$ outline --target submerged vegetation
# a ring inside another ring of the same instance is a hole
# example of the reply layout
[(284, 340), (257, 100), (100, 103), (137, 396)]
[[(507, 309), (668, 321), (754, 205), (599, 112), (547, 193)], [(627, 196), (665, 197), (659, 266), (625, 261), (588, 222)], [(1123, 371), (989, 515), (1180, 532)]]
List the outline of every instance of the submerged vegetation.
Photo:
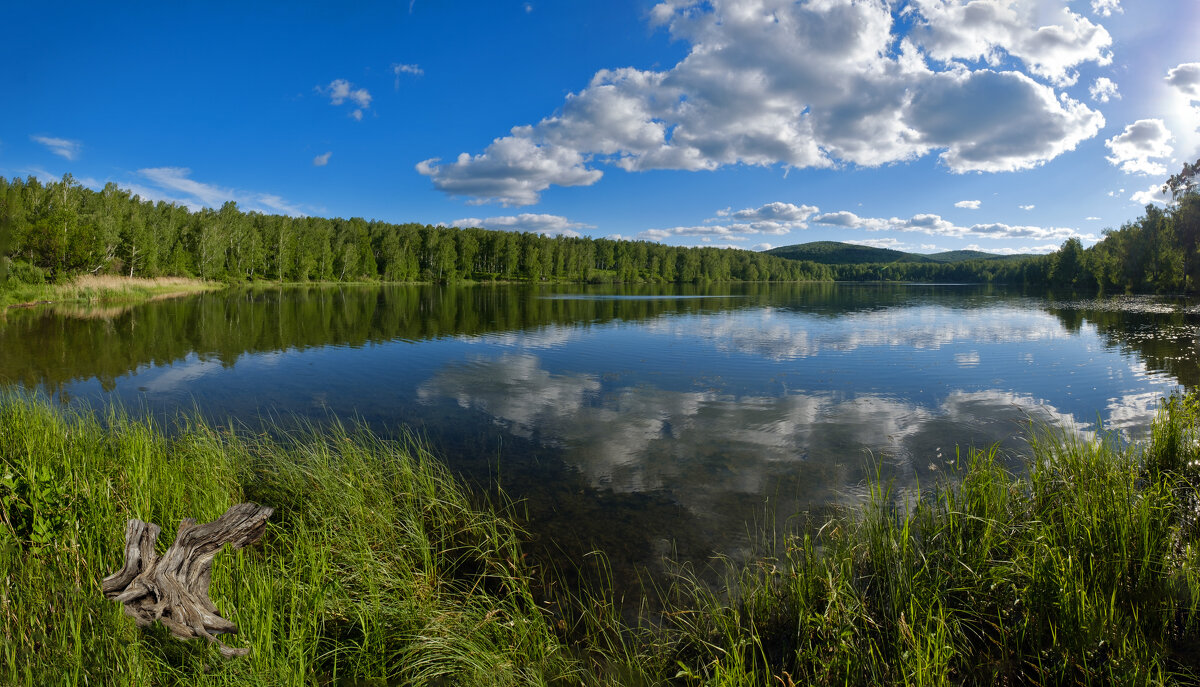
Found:
[[(802, 684), (1148, 684), (1198, 681), (1200, 639), (1200, 400), (1176, 397), (1164, 403), (1145, 443), (1047, 430), (1033, 436), (1027, 471), (1007, 474), (989, 450), (963, 455), (961, 473), (918, 494), (896, 494), (877, 483), (862, 511), (792, 535), (776, 554), (730, 565), (727, 586), (714, 590), (684, 572), (660, 593), (666, 610), (636, 624), (622, 616), (610, 588), (562, 590), (524, 555), (514, 510), (481, 506), (417, 441), (385, 442), (363, 430), (336, 427), (266, 434), (218, 429), (192, 417), (166, 429), (111, 409), (101, 414), (59, 409), (43, 401), (9, 393), (0, 403), (0, 684), (670, 684), (687, 685)], [(217, 557), (211, 597), (242, 632), (230, 642), (253, 649), (249, 658), (226, 662), (204, 643), (179, 643), (159, 628), (139, 631), (99, 589), (99, 580), (121, 566), (123, 522), (132, 516), (171, 527), (185, 516), (209, 521), (242, 499), (276, 508), (261, 545)]]

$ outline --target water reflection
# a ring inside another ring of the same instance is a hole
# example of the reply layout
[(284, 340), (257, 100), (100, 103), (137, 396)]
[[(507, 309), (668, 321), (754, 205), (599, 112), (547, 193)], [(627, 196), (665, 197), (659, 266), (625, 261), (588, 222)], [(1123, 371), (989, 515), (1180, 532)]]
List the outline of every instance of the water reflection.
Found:
[(952, 465), (956, 440), (964, 447), (998, 444), (1014, 451), (1025, 447), (1020, 437), (1031, 422), (1075, 428), (1080, 423), (1042, 399), (1007, 391), (952, 392), (936, 406), (928, 407), (895, 397), (868, 395), (849, 398), (833, 393), (794, 393), (783, 396), (730, 396), (714, 392), (674, 391), (645, 384), (608, 389), (596, 375), (552, 374), (541, 366), (537, 355), (508, 354), (448, 365), (419, 387), (418, 395), (427, 405), (450, 399), (461, 408), (481, 411), (512, 434), (563, 449), (564, 460), (578, 469), (592, 486), (620, 492), (670, 490), (695, 514), (710, 513), (726, 492), (757, 496), (776, 490), (783, 482), (795, 482), (810, 507), (856, 494), (858, 469), (876, 457), (901, 487), (925, 474)]
[(538, 546), (568, 551), (577, 559), (594, 545), (607, 552), (619, 576), (637, 566), (654, 566), (666, 550), (687, 561), (746, 551), (756, 520), (782, 522), (861, 501), (866, 478), (879, 474), (904, 491), (955, 470), (956, 447), (999, 445), (1014, 468), (1023, 460), (1025, 427), (1032, 421), (1087, 431), (1099, 423), (1134, 434), (1145, 431), (1160, 396), (1200, 381), (1196, 315), (1188, 303), (1168, 308), (1135, 299), (1127, 310), (1096, 303), (1058, 303), (995, 288), (882, 285), (752, 285), (682, 287), (358, 287), (245, 290), (105, 310), (49, 309), (10, 312), (0, 323), (0, 381), (97, 404), (112, 400), (166, 414), (196, 407), (214, 419), (250, 422), (262, 414), (363, 419), (385, 433), (407, 425), (427, 436), (460, 474), (484, 488), (499, 479), (509, 495), (525, 501)]
[(699, 325), (702, 334), (722, 347), (776, 360), (812, 357), (825, 352), (852, 352), (862, 348), (891, 347), (920, 350), (935, 350), (958, 342), (1029, 343), (1069, 339), (1073, 334), (1060, 326), (1055, 316), (1029, 307), (1030, 303), (1021, 301), (1016, 305), (1001, 303), (978, 303), (971, 309), (923, 303), (848, 312), (833, 320), (828, 315), (785, 308), (764, 307), (748, 312), (729, 312), (699, 319), (659, 318), (647, 324), (648, 330), (679, 335), (694, 335)]

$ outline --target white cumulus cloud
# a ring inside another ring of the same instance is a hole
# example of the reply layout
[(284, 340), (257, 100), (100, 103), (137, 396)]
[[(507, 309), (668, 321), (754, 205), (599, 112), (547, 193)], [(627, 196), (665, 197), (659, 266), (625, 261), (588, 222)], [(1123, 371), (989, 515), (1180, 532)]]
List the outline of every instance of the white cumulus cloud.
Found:
[(329, 97), (332, 105), (339, 106), (349, 101), (358, 106), (349, 114), (352, 118), (361, 121), (364, 111), (369, 108), (373, 98), (366, 88), (354, 88), (353, 84), (344, 79), (336, 79), (325, 87), (316, 87), (317, 91)]
[(977, 200), (963, 200), (955, 203), (954, 206), (958, 208), (976, 210), (980, 209), (981, 201)]
[(537, 203), (541, 193), (551, 185), (568, 186), (592, 185), (602, 177), (602, 171), (585, 168), (583, 155), (571, 149), (546, 145), (539, 145), (527, 138), (505, 137), (493, 141), (483, 153), (473, 156), (462, 153), (454, 163), (440, 164), (436, 157), (416, 164), (417, 171), (433, 178), (436, 187), (449, 194), (470, 197), (472, 205), (495, 201), (511, 207)]
[(1104, 28), (1074, 12), (1064, 3), (1032, 2), (1025, 0), (913, 0), (919, 21), (915, 34), (933, 58), (944, 62), (981, 60), (996, 66), (1003, 65), (1005, 56), (1019, 59), (1035, 75), (1061, 86), (1073, 85), (1078, 78), (1077, 66), (1087, 62), (1103, 65), (1110, 64), (1112, 38)]
[[(690, 48), (684, 60), (662, 71), (628, 68), (599, 70), (586, 87), (568, 96), (560, 109), (532, 125), (517, 126), (477, 154), (462, 153), (451, 163), (429, 158), (416, 166), (439, 190), (477, 202), (532, 205), (548, 187), (596, 184), (607, 166), (632, 171), (657, 169), (710, 170), (729, 165), (829, 167), (844, 163), (871, 166), (910, 160), (935, 152), (951, 172), (1010, 171), (1038, 166), (1096, 135), (1105, 122), (1100, 113), (1054, 89), (1072, 81), (1083, 63), (1109, 64), (1107, 31), (1068, 9), (1062, 0), (1046, 0), (1047, 12), (1030, 12), (1028, 0), (913, 0), (899, 24), (884, 0), (837, 2), (829, 0), (675, 0), (654, 6), (649, 19)], [(1019, 71), (1003, 55), (1016, 59), (1029, 72)]]
[(732, 241), (745, 241), (747, 234), (785, 235), (796, 229), (807, 229), (807, 220), (819, 211), (818, 207), (781, 202), (771, 202), (758, 207), (734, 211), (730, 209), (719, 210), (714, 217), (697, 226), (681, 226), (663, 229), (650, 229), (637, 234), (640, 239), (659, 241), (678, 236), (699, 237), (705, 242), (711, 242), (714, 237)]
[(718, 217), (725, 217), (734, 221), (751, 223), (758, 222), (771, 222), (801, 225), (810, 217), (820, 210), (816, 206), (802, 205), (798, 206), (792, 203), (776, 202), (771, 202), (756, 208), (749, 208), (737, 211), (722, 210), (717, 212)]
[(1169, 70), (1165, 80), (1182, 94), (1194, 100), (1200, 100), (1200, 62), (1193, 62), (1181, 64)]
[(1156, 183), (1149, 186), (1147, 189), (1133, 193), (1129, 199), (1142, 205), (1148, 205), (1152, 204), (1165, 205), (1169, 203), (1171, 199), (1169, 193), (1164, 193), (1162, 183)]
[(1107, 77), (1099, 77), (1093, 83), (1089, 90), (1090, 97), (1096, 102), (1106, 103), (1113, 99), (1121, 99), (1117, 84)]
[(1106, 158), (1125, 173), (1136, 173), (1154, 175), (1163, 175), (1166, 171), (1166, 165), (1154, 158), (1169, 158), (1174, 149), (1167, 142), (1173, 137), (1161, 119), (1143, 119), (1128, 125), (1122, 133), (1107, 140), (1105, 144), (1113, 154)]
[(1093, 12), (1101, 16), (1108, 17), (1117, 14), (1124, 13), (1121, 4), (1121, 0), (1092, 0), (1091, 5)]

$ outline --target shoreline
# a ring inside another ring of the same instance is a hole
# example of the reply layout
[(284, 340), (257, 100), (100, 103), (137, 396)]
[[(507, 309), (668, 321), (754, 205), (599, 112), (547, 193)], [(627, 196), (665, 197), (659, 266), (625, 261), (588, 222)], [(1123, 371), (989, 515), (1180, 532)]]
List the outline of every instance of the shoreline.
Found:
[(21, 309), (53, 304), (82, 303), (147, 302), (158, 299), (180, 297), (192, 294), (224, 289), (227, 285), (197, 279), (178, 277), (146, 278), (105, 275), (101, 276), (80, 276), (65, 284), (20, 285), (10, 289), (0, 289), (0, 313), (13, 308)]

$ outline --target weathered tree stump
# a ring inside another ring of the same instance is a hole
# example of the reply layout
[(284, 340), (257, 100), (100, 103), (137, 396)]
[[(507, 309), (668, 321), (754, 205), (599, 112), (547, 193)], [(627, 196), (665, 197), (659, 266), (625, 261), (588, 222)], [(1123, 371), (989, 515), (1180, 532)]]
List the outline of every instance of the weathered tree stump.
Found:
[(155, 553), (155, 543), (161, 531), (160, 526), (135, 519), (129, 520), (125, 533), (125, 563), (122, 569), (102, 581), (102, 589), (106, 597), (124, 604), (124, 610), (141, 626), (149, 626), (157, 619), (179, 639), (203, 638), (218, 645), (221, 654), (227, 657), (249, 654), (249, 649), (229, 647), (217, 638), (217, 634), (237, 632), (237, 625), (221, 616), (209, 597), (212, 560), (227, 542), (237, 549), (260, 540), (273, 509), (252, 503), (243, 503), (231, 507), (217, 520), (200, 526), (190, 517), (180, 523), (175, 541), (159, 559)]

